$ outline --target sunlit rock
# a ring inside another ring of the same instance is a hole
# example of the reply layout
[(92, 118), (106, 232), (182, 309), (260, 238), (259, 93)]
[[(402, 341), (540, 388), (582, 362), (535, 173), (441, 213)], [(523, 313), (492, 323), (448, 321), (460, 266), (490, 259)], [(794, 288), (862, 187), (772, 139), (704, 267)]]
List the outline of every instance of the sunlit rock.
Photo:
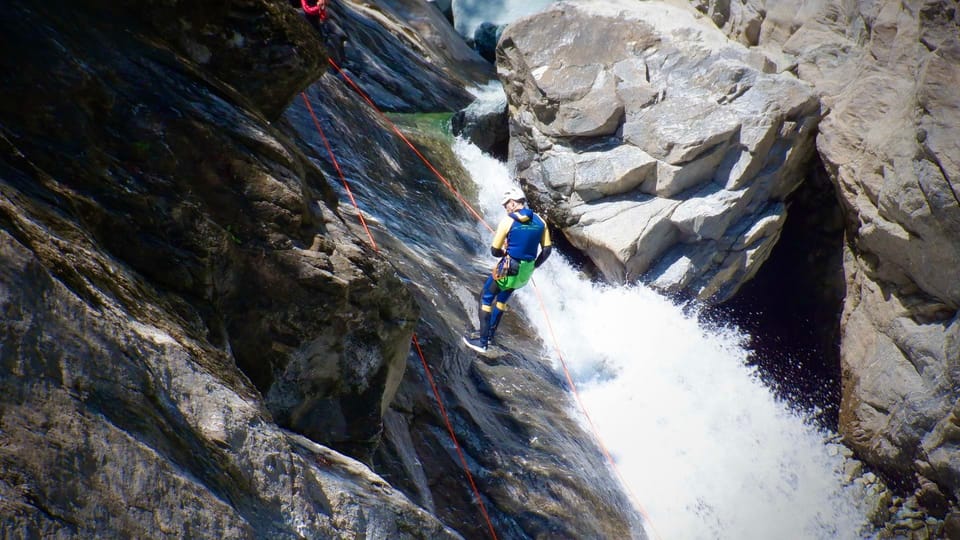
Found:
[[(683, 290), (713, 302), (728, 299), (762, 264), (779, 235), (783, 220), (766, 221), (766, 226), (751, 228), (774, 208), (781, 217), (787, 212), (782, 202), (796, 188), (814, 151), (814, 130), (820, 116), (819, 102), (809, 86), (790, 74), (775, 74), (759, 57), (731, 40), (691, 9), (658, 2), (579, 2), (556, 4), (544, 12), (521, 19), (508, 27), (500, 41), (498, 69), (509, 99), (511, 117), (511, 165), (545, 209), (564, 229), (564, 233), (595, 262), (609, 280), (648, 281), (665, 290)], [(635, 207), (628, 213), (607, 211), (609, 205)], [(737, 239), (747, 229), (753, 230), (751, 243)], [(705, 249), (716, 250), (712, 257), (690, 256)], [(664, 201), (653, 209), (649, 197)], [(679, 274), (675, 261), (685, 261)], [(735, 222), (738, 230), (726, 230)]]

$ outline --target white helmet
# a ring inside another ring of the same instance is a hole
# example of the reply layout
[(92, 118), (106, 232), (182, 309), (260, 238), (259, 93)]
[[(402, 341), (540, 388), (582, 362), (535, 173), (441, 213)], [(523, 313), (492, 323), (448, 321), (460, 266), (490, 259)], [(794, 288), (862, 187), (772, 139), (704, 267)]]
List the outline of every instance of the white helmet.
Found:
[(520, 202), (525, 202), (526, 197), (522, 190), (517, 187), (511, 187), (504, 193), (502, 198), (501, 205), (505, 205), (508, 201), (512, 200)]

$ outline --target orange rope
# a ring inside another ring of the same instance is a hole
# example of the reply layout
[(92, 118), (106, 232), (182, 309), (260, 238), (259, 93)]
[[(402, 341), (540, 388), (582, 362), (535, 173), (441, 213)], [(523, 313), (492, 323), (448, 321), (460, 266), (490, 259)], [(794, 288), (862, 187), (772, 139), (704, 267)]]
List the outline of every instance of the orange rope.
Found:
[[(412, 336), (412, 341), (423, 365), (427, 378), (432, 389), (440, 411), (448, 430), (468, 480), (493, 539), (497, 540), (497, 536), (491, 520), (469, 468), (448, 416), (438, 389), (435, 383), (431, 372), (419, 344), (415, 332)], [(345, 187), (350, 199), (357, 211), (361, 222), (375, 251), (379, 252), (376, 244), (365, 222), (362, 214), (339, 164), (305, 93), (301, 92), (301, 95), (328, 152), (329, 156)]]
[(366, 233), (375, 252), (379, 252), (378, 247), (368, 227), (356, 200), (353, 195), (352, 191), (338, 162), (336, 159), (331, 146), (322, 129), (310, 103), (305, 93), (301, 91), (301, 96), (320, 135), (333, 164), (341, 179), (350, 200), (358, 212), (359, 219)]
[(332, 59), (328, 59), (329, 62), (359, 95), (363, 99), (390, 125), (393, 130), (414, 152), (426, 165), (444, 184), (455, 196), (473, 215), (482, 224), (491, 232), (495, 231), (459, 192), (447, 178), (435, 168), (432, 164), (400, 130), (376, 105)]
[(426, 361), (415, 334), (414, 333), (412, 340), (423, 364), (425, 372), (439, 407), (461, 463), (487, 524), (491, 535), (494, 540), (498, 539), (489, 515), (481, 498), (479, 491), (469, 470), (467, 462), (456, 437), (455, 432), (450, 422), (430, 369)]

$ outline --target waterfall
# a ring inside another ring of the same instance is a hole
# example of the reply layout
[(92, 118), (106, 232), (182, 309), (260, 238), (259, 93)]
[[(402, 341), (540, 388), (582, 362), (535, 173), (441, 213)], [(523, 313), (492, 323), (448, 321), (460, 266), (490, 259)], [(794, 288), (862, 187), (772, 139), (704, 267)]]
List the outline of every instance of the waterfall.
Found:
[[(747, 363), (746, 336), (734, 329), (702, 325), (695, 314), (642, 286), (603, 286), (585, 279), (557, 253), (535, 273), (533, 283), (515, 294), (510, 304), (522, 310), (544, 342), (544, 356), (561, 370), (555, 344), (569, 370), (591, 419), (642, 511), (649, 517), (652, 539), (853, 539), (868, 535), (865, 514), (853, 489), (844, 485), (843, 460), (814, 422), (775, 397)], [(460, 139), (453, 148), (478, 184), (480, 206), (488, 223), (495, 224), (501, 216), (500, 195), (512, 183), (504, 165)], [(572, 398), (571, 415), (584, 418)], [(489, 240), (489, 231), (479, 228), (480, 237)]]
[(495, 24), (506, 24), (518, 18), (537, 12), (557, 0), (453, 0), (452, 5), (456, 31), (466, 37), (473, 37), (476, 28), (483, 22), (489, 22)]

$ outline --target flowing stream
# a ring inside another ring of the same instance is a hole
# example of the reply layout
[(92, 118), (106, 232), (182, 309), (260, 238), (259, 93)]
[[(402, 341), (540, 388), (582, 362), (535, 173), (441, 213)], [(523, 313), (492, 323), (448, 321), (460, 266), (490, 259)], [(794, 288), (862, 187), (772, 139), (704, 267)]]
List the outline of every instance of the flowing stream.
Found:
[(473, 37), (476, 28), (483, 22), (489, 22), (495, 24), (506, 24), (518, 18), (538, 12), (557, 0), (452, 0), (452, 7), (456, 30), (464, 37)]
[[(667, 539), (853, 539), (870, 535), (855, 492), (843, 482), (843, 459), (810, 418), (775, 397), (748, 364), (747, 336), (734, 329), (717, 328), (701, 323), (695, 310), (679, 306), (643, 286), (601, 286), (586, 279), (560, 255), (556, 254), (535, 275), (533, 284), (517, 292), (510, 303), (524, 312), (544, 342), (544, 354), (561, 371), (561, 354), (603, 444), (609, 450), (638, 507), (649, 519), (649, 537)], [(459, 139), (453, 148), (478, 184), (480, 205), (488, 223), (495, 224), (502, 214), (499, 197), (512, 182), (504, 165)], [(571, 398), (572, 416), (585, 418)], [(489, 240), (490, 233), (478, 225), (480, 237)]]

